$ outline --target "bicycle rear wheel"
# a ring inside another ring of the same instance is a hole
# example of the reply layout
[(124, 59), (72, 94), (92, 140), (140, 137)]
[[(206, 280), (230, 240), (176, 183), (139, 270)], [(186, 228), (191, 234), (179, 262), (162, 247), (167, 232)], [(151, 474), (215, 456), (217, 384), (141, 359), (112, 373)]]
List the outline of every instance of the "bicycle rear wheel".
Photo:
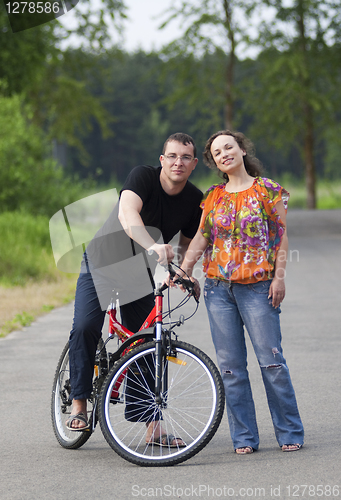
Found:
[[(123, 358), (110, 372), (102, 388), (99, 403), (99, 420), (103, 434), (108, 443), (121, 457), (135, 464), (143, 466), (165, 466), (178, 464), (195, 455), (212, 439), (222, 419), (225, 402), (223, 384), (218, 370), (210, 358), (196, 347), (176, 340), (172, 345), (170, 356), (164, 356), (162, 374), (163, 381), (162, 404), (158, 405), (155, 400), (155, 342), (151, 342), (135, 349)], [(171, 446), (174, 441), (165, 446), (154, 444), (146, 444), (146, 423), (160, 420), (164, 433), (182, 439), (186, 445), (185, 447)]]
[(90, 438), (92, 431), (90, 430), (77, 432), (68, 430), (65, 424), (65, 422), (71, 413), (72, 406), (70, 398), (71, 388), (70, 381), (69, 358), (69, 343), (67, 343), (63, 350), (58, 363), (53, 383), (51, 402), (51, 415), (54, 432), (59, 443), (63, 447), (69, 449), (76, 449), (80, 447)]

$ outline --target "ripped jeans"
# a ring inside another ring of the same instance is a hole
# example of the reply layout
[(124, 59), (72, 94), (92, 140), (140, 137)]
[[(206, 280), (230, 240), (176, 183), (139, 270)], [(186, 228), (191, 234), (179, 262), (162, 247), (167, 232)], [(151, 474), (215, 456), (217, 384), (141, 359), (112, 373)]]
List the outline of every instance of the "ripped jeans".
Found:
[(244, 334), (244, 325), (250, 337), (260, 367), (276, 437), (279, 445), (296, 443), (303, 444), (304, 433), (288, 368), (282, 352), (280, 323), (279, 318), (280, 308), (275, 309), (268, 298), (271, 280), (263, 281), (252, 284), (229, 283), (228, 281), (206, 278), (204, 289), (204, 296), (208, 314), (213, 341), (224, 384), (230, 432), (234, 448), (249, 446), (258, 449), (259, 439), (256, 416), (247, 367), (247, 353)]

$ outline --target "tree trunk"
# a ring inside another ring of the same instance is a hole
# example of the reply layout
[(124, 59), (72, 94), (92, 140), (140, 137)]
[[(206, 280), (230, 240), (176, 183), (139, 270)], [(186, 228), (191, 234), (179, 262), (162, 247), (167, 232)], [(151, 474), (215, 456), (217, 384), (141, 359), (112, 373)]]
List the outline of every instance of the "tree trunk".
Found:
[(304, 153), (305, 168), (306, 178), (307, 200), (307, 209), (316, 209), (316, 177), (314, 157), (314, 133), (312, 115), (312, 111), (310, 106), (306, 104), (305, 109), (305, 130)]
[(307, 46), (305, 31), (305, 15), (304, 4), (302, 0), (298, 0), (298, 28), (300, 39), (300, 47), (302, 55), (301, 79), (302, 89), (302, 99), (304, 118), (304, 156), (307, 194), (307, 209), (316, 209), (316, 177), (314, 157), (314, 125), (313, 110), (308, 100), (310, 85), (311, 87), (308, 61)]
[(234, 79), (235, 57), (235, 47), (234, 34), (231, 23), (231, 11), (228, 0), (223, 0), (224, 9), (225, 13), (225, 22), (224, 22), (227, 33), (228, 38), (230, 42), (230, 50), (227, 63), (226, 70), (226, 97), (224, 113), (224, 123), (226, 129), (233, 130), (234, 106)]

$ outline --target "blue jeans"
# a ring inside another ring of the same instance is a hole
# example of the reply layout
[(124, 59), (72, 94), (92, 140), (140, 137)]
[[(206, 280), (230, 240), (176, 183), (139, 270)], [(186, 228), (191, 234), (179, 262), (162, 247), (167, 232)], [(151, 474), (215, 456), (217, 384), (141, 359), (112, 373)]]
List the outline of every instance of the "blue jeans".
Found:
[(244, 325), (250, 337), (261, 371), (276, 437), (279, 445), (296, 443), (303, 444), (304, 433), (288, 368), (281, 347), (281, 334), (279, 316), (280, 308), (274, 308), (268, 296), (271, 280), (263, 281), (252, 284), (241, 284), (207, 278), (204, 287), (204, 296), (208, 314), (213, 342), (215, 346), (218, 361), (224, 384), (230, 432), (234, 448), (249, 446), (258, 449), (259, 439), (256, 416), (247, 367), (247, 353), (244, 334)]
[[(72, 329), (70, 333), (69, 344), (70, 377), (71, 381), (71, 399), (81, 399), (90, 397), (92, 390), (92, 383), (96, 350), (98, 342), (102, 334), (102, 329), (105, 318), (106, 312), (102, 310), (92, 278), (91, 273), (81, 273), (78, 279), (75, 298), (74, 317)], [(124, 305), (120, 306), (122, 324), (132, 331), (137, 332), (145, 319), (154, 306), (154, 295), (150, 294), (140, 299)], [(112, 284), (108, 282), (107, 297), (107, 303), (109, 304), (112, 291)]]

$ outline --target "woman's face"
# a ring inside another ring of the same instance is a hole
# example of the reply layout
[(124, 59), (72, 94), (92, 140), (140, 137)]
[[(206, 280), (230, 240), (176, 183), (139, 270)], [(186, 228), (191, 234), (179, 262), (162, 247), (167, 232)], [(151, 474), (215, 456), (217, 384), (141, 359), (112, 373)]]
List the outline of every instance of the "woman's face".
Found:
[(235, 138), (229, 135), (221, 135), (216, 137), (212, 143), (210, 151), (218, 169), (225, 173), (229, 175), (236, 173), (242, 169), (245, 169), (243, 156), (245, 156), (246, 152), (240, 148)]

